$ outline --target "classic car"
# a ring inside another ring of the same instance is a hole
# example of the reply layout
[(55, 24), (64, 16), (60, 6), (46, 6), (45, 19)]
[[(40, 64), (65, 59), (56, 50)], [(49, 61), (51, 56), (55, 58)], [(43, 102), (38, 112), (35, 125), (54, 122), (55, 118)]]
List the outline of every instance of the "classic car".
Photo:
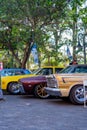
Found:
[(66, 97), (70, 99), (70, 101), (74, 103), (83, 104), (84, 100), (83, 83), (83, 79), (87, 80), (87, 65), (71, 65), (67, 67), (61, 71), (59, 72), (61, 73), (45, 76), (47, 75), (43, 76), (34, 76), (29, 78), (25, 78), (19, 79), (19, 85), (21, 89), (24, 92), (29, 94), (33, 94), (37, 97), (42, 98), (46, 98), (50, 96), (50, 95), (55, 96), (59, 96), (64, 99), (66, 98)]
[(36, 76), (24, 78), (22, 78), (18, 80), (19, 86), (21, 93), (32, 94), (36, 97), (43, 98), (48, 98), (49, 97), (49, 93), (48, 95), (44, 90), (44, 87), (46, 87), (46, 83), (47, 84), (45, 75), (39, 75), (41, 76)]
[(87, 65), (72, 65), (74, 66), (70, 66), (65, 69), (59, 74), (57, 74), (46, 77), (47, 85), (47, 87), (45, 87), (45, 92), (46, 90), (47, 94), (55, 96), (58, 96), (64, 99), (67, 98), (73, 103), (76, 104), (83, 104), (85, 100), (84, 95), (84, 84), (83, 86), (84, 81), (87, 81)]
[(29, 75), (21, 75), (7, 76), (1, 76), (1, 87), (3, 91), (6, 91), (10, 93), (11, 94), (18, 94), (20, 92), (18, 84), (18, 80), (21, 78), (28, 77), (32, 74), (27, 74)]
[[(37, 75), (43, 75), (47, 74), (45, 75), (56, 73), (60, 71), (62, 68), (63, 70), (63, 67), (57, 66), (46, 66), (38, 69), (34, 72), (30, 74), (25, 75), (22, 73), (23, 69), (20, 70), (22, 70), (20, 74), (19, 75), (18, 71), (19, 70), (15, 71), (17, 73), (13, 73), (14, 71), (11, 70), (13, 69), (6, 69), (2, 70), (2, 73), (1, 76), (2, 74), (1, 78), (2, 86), (1, 84), (2, 90), (3, 90), (8, 92), (12, 94), (16, 94), (20, 93), (20, 90), (18, 84), (18, 80), (21, 78), (27, 77), (31, 77)], [(5, 76), (5, 71), (8, 72), (6, 74), (10, 75), (9, 76)]]
[(65, 66), (44, 66), (42, 67), (41, 67), (35, 71), (34, 70), (33, 74), (38, 75), (48, 75), (57, 73), (61, 71), (64, 67)]

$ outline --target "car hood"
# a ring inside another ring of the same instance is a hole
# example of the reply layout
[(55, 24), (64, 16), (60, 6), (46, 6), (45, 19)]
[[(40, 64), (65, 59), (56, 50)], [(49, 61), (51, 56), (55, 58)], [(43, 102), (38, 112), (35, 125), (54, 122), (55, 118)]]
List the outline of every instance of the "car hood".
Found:
[(29, 77), (21, 78), (17, 81), (22, 82), (28, 82), (26, 83), (31, 82), (35, 82), (36, 80), (36, 82), (40, 81), (38, 82), (42, 81), (46, 82), (47, 78), (48, 77), (53, 76), (58, 79), (59, 77), (63, 78), (68, 77), (74, 77), (85, 76), (83, 77), (87, 76), (87, 72), (86, 74), (82, 73), (73, 73), (69, 74), (61, 73), (63, 74), (57, 73), (59, 74), (46, 75), (48, 76), (44, 75), (34, 76)]
[(37, 80), (46, 80), (46, 77), (41, 75), (42, 76), (35, 76), (23, 78), (19, 79), (19, 81), (24, 82), (32, 81)]
[(59, 80), (61, 78), (80, 78), (78, 77), (82, 78), (86, 78), (87, 77), (87, 73), (60, 73), (62, 74), (59, 73), (57, 74), (55, 74), (46, 76), (47, 79), (50, 79), (55, 77), (55, 78)]

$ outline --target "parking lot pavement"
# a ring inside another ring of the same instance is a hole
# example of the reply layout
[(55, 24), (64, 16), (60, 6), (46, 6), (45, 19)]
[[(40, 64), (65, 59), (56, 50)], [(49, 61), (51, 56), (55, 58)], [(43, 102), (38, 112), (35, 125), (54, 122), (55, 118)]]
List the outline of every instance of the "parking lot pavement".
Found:
[(39, 99), (32, 97), (34, 96), (20, 95), (4, 95), (4, 102), (2, 99), (0, 102), (0, 130), (87, 130), (87, 108), (84, 108), (84, 106), (78, 105), (74, 105), (70, 103), (62, 101), (62, 100), (56, 98), (46, 99)]

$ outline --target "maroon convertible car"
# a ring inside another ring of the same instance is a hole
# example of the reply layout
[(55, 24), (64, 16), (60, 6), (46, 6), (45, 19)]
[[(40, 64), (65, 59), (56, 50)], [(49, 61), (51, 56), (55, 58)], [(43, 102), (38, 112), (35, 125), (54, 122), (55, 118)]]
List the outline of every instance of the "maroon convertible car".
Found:
[[(63, 68), (64, 67), (59, 67), (53, 66), (55, 67), (51, 66), (47, 66), (49, 67), (44, 67), (40, 69), (35, 72), (34, 73), (36, 76), (28, 77), (29, 78), (23, 78), (18, 81), (19, 83), (19, 89), (21, 90), (19, 90), (22, 94), (23, 92), (27, 94), (32, 94), (36, 96), (36, 97), (43, 98), (48, 98), (49, 97), (49, 93), (48, 95), (44, 90), (44, 87), (46, 87), (47, 81), (46, 80), (46, 76), (54, 73), (59, 73), (59, 70), (60, 72)], [(37, 76), (37, 75), (41, 75), (39, 76)]]
[(20, 91), (21, 93), (32, 94), (36, 97), (42, 98), (45, 99), (43, 98), (48, 98), (49, 97), (49, 93), (48, 95), (44, 90), (44, 87), (46, 87), (46, 82), (47, 84), (46, 80), (46, 76), (41, 76), (43, 75), (39, 76), (35, 76), (26, 78), (19, 79), (18, 84), (19, 82)]

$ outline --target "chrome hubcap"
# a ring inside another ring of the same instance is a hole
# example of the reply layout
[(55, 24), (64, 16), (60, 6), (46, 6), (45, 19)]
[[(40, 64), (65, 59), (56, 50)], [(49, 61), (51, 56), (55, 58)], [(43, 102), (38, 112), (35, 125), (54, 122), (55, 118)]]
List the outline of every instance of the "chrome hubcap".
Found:
[(39, 86), (37, 92), (38, 90), (38, 95), (43, 98), (50, 96), (44, 91), (44, 87), (41, 85)]
[(12, 86), (11, 91), (14, 93), (19, 93), (19, 87), (17, 83), (13, 83)]
[(84, 90), (82, 86), (81, 86), (77, 88), (75, 92), (75, 96), (78, 101), (83, 102), (84, 102)]

